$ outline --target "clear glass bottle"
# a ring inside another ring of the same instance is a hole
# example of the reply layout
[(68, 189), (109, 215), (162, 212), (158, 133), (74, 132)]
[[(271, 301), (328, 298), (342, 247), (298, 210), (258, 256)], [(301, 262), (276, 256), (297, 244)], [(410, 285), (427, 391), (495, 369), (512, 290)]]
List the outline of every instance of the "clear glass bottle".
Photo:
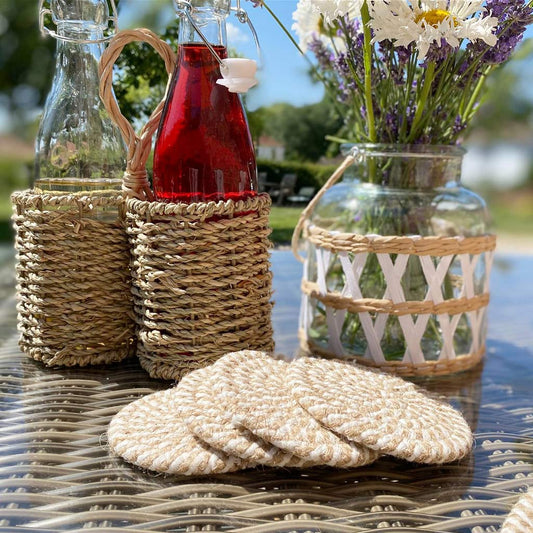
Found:
[(122, 176), (125, 168), (126, 150), (120, 132), (110, 119), (99, 96), (98, 64), (104, 49), (104, 33), (107, 29), (110, 18), (107, 0), (50, 0), (50, 11), (53, 23), (57, 26), (56, 32), (46, 31), (57, 38), (56, 67), (52, 85), (46, 101), (36, 141), (34, 187), (37, 191), (63, 193), (120, 190)]
[[(354, 147), (361, 158), (344, 173), (343, 180), (327, 190), (315, 208), (310, 219), (310, 225), (335, 233), (357, 234), (364, 236), (479, 237), (487, 234), (489, 223), (488, 211), (483, 199), (461, 185), (460, 178), (464, 149), (454, 146), (410, 145), (344, 145), (343, 152), (346, 156)], [(316, 349), (331, 350), (331, 313), (322, 302), (308, 297), (302, 313), (305, 336)], [(318, 265), (316, 246), (308, 240), (305, 279), (318, 280), (320, 269), (326, 269), (325, 280), (328, 292), (342, 294), (346, 292), (346, 276), (338, 253), (329, 254), (327, 265)], [(342, 351), (345, 357), (369, 357), (369, 343), (362, 325), (360, 314), (346, 312), (338, 331), (337, 352)], [(361, 298), (387, 298), (387, 282), (376, 254), (369, 254), (357, 275)], [(413, 255), (409, 259), (401, 279), (401, 288), (406, 301), (424, 301), (431, 290), (418, 257)], [(389, 315), (382, 327), (383, 333), (380, 344), (386, 361), (401, 361), (406, 353), (405, 337), (398, 316)], [(440, 317), (432, 315), (420, 343), (426, 359), (430, 361), (439, 359), (443, 345)], [(442, 288), (444, 299), (461, 298), (462, 265), (460, 256), (455, 256), (447, 272)], [(468, 352), (473, 342), (469, 313), (463, 313), (460, 318), (454, 333), (453, 349), (457, 355)], [(481, 295), (486, 289), (487, 265), (483, 254), (474, 270), (473, 289), (476, 295)], [(486, 333), (484, 324), (480, 329), (481, 343)], [(354, 259), (353, 254), (348, 254), (350, 261)]]
[[(177, 62), (162, 116), (154, 152), (153, 181), (154, 195), (158, 201), (191, 203), (200, 201), (241, 200), (257, 195), (257, 172), (253, 145), (244, 110), (238, 94), (230, 92), (216, 82), (221, 78), (220, 60), (227, 58), (226, 29), (226, 19), (230, 12), (230, 0), (194, 0), (187, 2), (175, 1), (181, 21)], [(200, 35), (199, 29), (211, 46), (207, 45)]]

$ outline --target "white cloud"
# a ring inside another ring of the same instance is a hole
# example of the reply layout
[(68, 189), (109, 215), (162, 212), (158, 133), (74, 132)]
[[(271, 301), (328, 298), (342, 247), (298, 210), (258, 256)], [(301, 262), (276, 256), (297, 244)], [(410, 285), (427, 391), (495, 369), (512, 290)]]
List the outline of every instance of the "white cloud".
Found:
[(251, 40), (247, 33), (245, 33), (241, 27), (230, 22), (228, 22), (226, 27), (227, 29), (228, 46), (232, 47), (236, 44), (243, 43), (247, 43)]

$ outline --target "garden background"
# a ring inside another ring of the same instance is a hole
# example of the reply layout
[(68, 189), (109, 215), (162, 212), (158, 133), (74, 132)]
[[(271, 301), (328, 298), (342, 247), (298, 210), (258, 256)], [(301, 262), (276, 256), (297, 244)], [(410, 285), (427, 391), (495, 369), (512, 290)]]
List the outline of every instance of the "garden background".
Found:
[[(261, 40), (262, 50), (259, 86), (246, 96), (245, 104), (258, 157), (258, 167), (268, 182), (279, 182), (285, 174), (297, 174), (295, 192), (304, 187), (320, 188), (337, 162), (338, 147), (325, 139), (335, 133), (342, 119), (336, 116), (320, 85), (313, 81), (308, 65), (265, 10), (244, 2)], [(498, 73), (491, 82), (486, 104), (479, 115), (473, 133), (464, 141), (468, 151), (463, 170), (463, 182), (488, 200), (495, 230), (500, 236), (500, 249), (533, 253), (533, 43), (528, 39), (523, 44), (515, 61)], [(12, 239), (10, 192), (31, 186), (33, 159), (33, 141), (37, 131), (39, 116), (53, 76), (55, 43), (53, 39), (41, 37), (38, 28), (38, 0), (0, 0), (0, 240), (7, 243)], [(163, 66), (154, 57), (132, 47), (126, 55), (122, 67), (122, 82), (116, 89), (129, 115), (141, 121), (162, 93), (164, 86)], [(165, 36), (175, 43), (176, 25), (170, 0), (120, 0), (119, 7), (120, 28), (145, 26)], [(288, 242), (303, 205), (282, 205), (272, 211), (273, 239), (278, 246)], [(254, 43), (248, 30), (233, 17), (228, 24), (228, 37), (233, 53), (258, 58)], [(269, 4), (287, 27), (291, 27), (291, 15), (297, 0), (271, 0)]]

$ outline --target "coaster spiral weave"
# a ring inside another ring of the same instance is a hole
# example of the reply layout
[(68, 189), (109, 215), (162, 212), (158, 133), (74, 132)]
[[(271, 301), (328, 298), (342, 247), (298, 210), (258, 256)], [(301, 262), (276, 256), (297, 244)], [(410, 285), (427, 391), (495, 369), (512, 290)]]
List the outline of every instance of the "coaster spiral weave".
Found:
[(112, 419), (107, 434), (109, 446), (113, 452), (139, 467), (163, 473), (189, 475), (200, 475), (230, 472), (246, 467), (245, 462), (235, 457), (230, 457), (218, 450), (211, 448), (191, 433), (184, 422), (170, 406), (173, 405), (172, 399), (177, 389), (169, 389), (145, 396), (127, 405)]
[(530, 487), (528, 492), (520, 497), (517, 503), (513, 507), (505, 520), (500, 533), (524, 533), (533, 531), (533, 487)]
[[(79, 194), (49, 194), (24, 191), (14, 193), (11, 198), (14, 210), (13, 221), (16, 232), (17, 263), (16, 267), (18, 323), (21, 349), (31, 357), (49, 366), (82, 366), (118, 362), (134, 352), (134, 325), (129, 268), (129, 245), (124, 226), (124, 198), (120, 192), (94, 192)], [(109, 222), (97, 219), (99, 215), (114, 216), (115, 220)]]
[(364, 446), (359, 445), (340, 437), (323, 426), (298, 405), (284, 379), (290, 364), (283, 361), (274, 359), (260, 352), (243, 351), (225, 356), (215, 365), (218, 382), (226, 382), (230, 390), (231, 405), (227, 407), (233, 414), (233, 422), (245, 427), (252, 433), (282, 450), (302, 458), (310, 465), (325, 465), (344, 468), (356, 467), (371, 463), (378, 458), (378, 453)]
[[(306, 465), (305, 461), (257, 437), (246, 429), (234, 425), (232, 421), (234, 412), (233, 408), (240, 402), (240, 395), (235, 393), (232, 389), (227, 375), (221, 372), (222, 367), (215, 365), (200, 369), (185, 376), (179, 384), (177, 394), (172, 397), (175, 410), (184, 421), (190, 431), (213, 448), (218, 449), (229, 455), (238, 457), (251, 464), (260, 464), (273, 467), (292, 466), (302, 466)], [(225, 357), (220, 360), (225, 365), (227, 358)], [(249, 354), (248, 350), (240, 353)]]
[(413, 462), (439, 464), (461, 459), (469, 453), (472, 447), (473, 435), (463, 416), (449, 405), (429, 396), (417, 388), (414, 384), (397, 377), (356, 366), (347, 362), (310, 358), (305, 357), (298, 360), (288, 367), (287, 382), (298, 403), (326, 427), (340, 435), (377, 451)]
[(306, 467), (324, 465), (349, 468), (368, 464), (384, 453), (412, 461), (438, 464), (462, 458), (472, 449), (472, 435), (464, 418), (450, 406), (435, 400), (402, 379), (341, 363), (317, 359), (285, 363), (260, 352), (247, 350), (226, 355), (211, 365), (187, 374), (174, 389), (152, 394), (125, 407), (113, 419), (107, 433), (112, 451), (138, 466), (163, 472), (190, 474), (214, 473), (261, 465), (275, 467)]
[(272, 351), (274, 346), (271, 319), (272, 274), (270, 270), (269, 251), (270, 247), (268, 222), (271, 202), (268, 195), (264, 194), (242, 201), (233, 201), (186, 204), (161, 203), (130, 199), (127, 203), (127, 230), (131, 240), (133, 260), (132, 270), (135, 311), (140, 344), (138, 354), (141, 364), (153, 377), (176, 381), (190, 371), (202, 367), (229, 352), (245, 349)]

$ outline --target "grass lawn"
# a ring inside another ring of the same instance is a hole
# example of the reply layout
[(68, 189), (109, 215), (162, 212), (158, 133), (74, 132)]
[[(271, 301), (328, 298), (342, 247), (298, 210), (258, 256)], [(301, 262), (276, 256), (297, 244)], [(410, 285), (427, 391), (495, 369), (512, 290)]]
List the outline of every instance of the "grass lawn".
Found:
[(293, 232), (302, 211), (303, 211), (303, 207), (283, 207), (273, 206), (271, 210), (270, 220), (270, 224), (272, 228), (271, 240), (277, 245), (281, 245), (290, 244)]
[(517, 191), (506, 191), (499, 194), (491, 194), (487, 195), (487, 199), (490, 213), (493, 220), (494, 230), (496, 233), (500, 232), (515, 235), (528, 235), (533, 236), (533, 188), (525, 188)]

